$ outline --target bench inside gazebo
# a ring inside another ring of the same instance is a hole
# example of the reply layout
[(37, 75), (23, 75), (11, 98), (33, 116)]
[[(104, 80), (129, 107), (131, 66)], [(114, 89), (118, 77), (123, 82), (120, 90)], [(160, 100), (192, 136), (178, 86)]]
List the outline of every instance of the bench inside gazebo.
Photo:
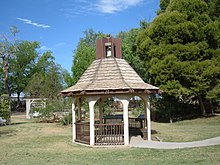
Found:
[[(65, 96), (73, 97), (72, 112), (72, 119), (73, 125), (72, 130), (74, 142), (88, 144), (92, 146), (97, 145), (129, 145), (129, 135), (132, 133), (140, 133), (140, 130), (146, 134), (145, 139), (151, 140), (151, 128), (149, 95), (153, 93), (157, 93), (159, 89), (154, 86), (144, 82), (128, 63), (122, 58), (121, 43), (121, 39), (108, 36), (107, 38), (99, 39), (96, 42), (96, 59), (83, 74), (75, 85), (66, 89), (60, 93)], [(122, 114), (117, 116), (105, 116), (104, 113), (103, 103), (109, 98), (116, 98), (122, 103)], [(144, 115), (139, 118), (129, 118), (128, 106), (130, 101), (135, 95), (141, 98), (144, 104)], [(88, 102), (89, 108), (89, 118), (84, 121), (82, 114), (82, 102), (83, 100)], [(95, 117), (95, 105), (98, 105), (98, 116)]]
[[(113, 115), (115, 116), (107, 116), (103, 118), (101, 122), (99, 120), (95, 121), (94, 128), (95, 126), (94, 132), (95, 130), (94, 136), (95, 142), (94, 140), (94, 145), (124, 145), (124, 131), (123, 116), (121, 115), (117, 116)], [(75, 141), (80, 143), (89, 144), (90, 144), (90, 123), (91, 122), (82, 120), (75, 123), (76, 127), (76, 137)], [(145, 122), (143, 118), (137, 117), (139, 118), (128, 118), (129, 126), (129, 132), (130, 136), (133, 135), (142, 135), (142, 130)], [(146, 140), (144, 137), (144, 134), (143, 137)]]

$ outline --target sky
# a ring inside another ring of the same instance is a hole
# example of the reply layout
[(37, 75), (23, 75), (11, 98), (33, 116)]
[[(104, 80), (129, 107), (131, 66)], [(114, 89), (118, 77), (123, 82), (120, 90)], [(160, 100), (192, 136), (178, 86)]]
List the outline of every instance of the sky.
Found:
[(0, 34), (5, 34), (9, 35), (11, 26), (16, 26), (20, 32), (16, 35), (19, 40), (37, 41), (40, 42), (40, 46), (39, 53), (41, 54), (48, 50), (52, 51), (54, 57), (57, 63), (70, 72), (72, 67), (74, 52), (80, 39), (84, 37), (83, 32), (91, 28), (96, 32), (101, 32), (105, 34), (111, 34), (113, 37), (122, 31), (128, 31), (132, 28), (138, 28), (141, 20), (145, 20), (150, 23), (156, 16), (156, 12), (159, 8), (159, 0), (0, 0)]

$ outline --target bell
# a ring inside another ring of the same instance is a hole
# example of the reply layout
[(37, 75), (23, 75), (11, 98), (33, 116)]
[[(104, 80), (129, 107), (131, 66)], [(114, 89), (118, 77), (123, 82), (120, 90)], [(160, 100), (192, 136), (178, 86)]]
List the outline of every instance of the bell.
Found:
[(112, 56), (111, 47), (110, 45), (107, 49), (107, 57), (111, 57)]

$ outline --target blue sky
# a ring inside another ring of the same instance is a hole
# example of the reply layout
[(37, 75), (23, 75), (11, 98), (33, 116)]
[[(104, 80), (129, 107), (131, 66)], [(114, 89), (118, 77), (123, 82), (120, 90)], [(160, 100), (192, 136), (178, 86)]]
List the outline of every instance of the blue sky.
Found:
[(71, 69), (73, 58), (73, 53), (76, 48), (79, 41), (83, 37), (83, 31), (91, 28), (96, 32), (100, 31), (107, 34), (109, 33), (114, 36), (121, 31), (127, 31), (133, 28), (139, 27), (140, 20), (145, 20), (149, 22), (156, 16), (156, 12), (159, 8), (159, 0), (0, 0), (0, 9), (1, 13), (0, 18), (0, 34), (5, 33), (9, 33), (10, 26), (16, 26), (20, 31), (17, 37), (18, 39), (32, 41), (39, 41), (41, 44), (40, 53), (50, 50), (52, 51), (57, 63), (61, 64), (62, 67), (70, 71)]

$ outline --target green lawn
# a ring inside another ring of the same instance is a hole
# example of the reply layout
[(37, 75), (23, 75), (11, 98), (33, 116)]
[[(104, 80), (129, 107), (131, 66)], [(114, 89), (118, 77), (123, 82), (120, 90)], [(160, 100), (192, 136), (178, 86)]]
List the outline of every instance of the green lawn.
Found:
[(201, 140), (218, 136), (220, 136), (220, 116), (215, 116), (217, 117), (201, 118), (192, 120), (188, 120), (172, 123), (173, 124), (167, 123), (160, 123), (152, 122), (152, 129), (156, 131), (157, 133), (152, 135), (154, 136), (158, 136), (162, 141), (173, 142), (183, 142)]
[[(41, 123), (36, 123), (36, 122), (24, 119), (24, 116), (13, 116), (12, 120), (13, 124), (9, 126), (0, 127), (0, 165), (26, 165), (43, 164), (41, 165), (50, 164), (59, 165), (70, 164), (84, 164), (82, 165), (91, 164), (101, 165), (122, 164), (130, 165), (147, 164), (203, 164), (220, 164), (220, 145), (216, 146), (208, 147), (185, 149), (165, 150), (145, 149), (124, 147), (114, 148), (92, 148), (79, 145), (72, 143), (71, 138), (71, 126), (63, 126), (59, 124)], [(200, 139), (204, 139), (215, 136), (220, 136), (220, 116), (211, 118), (185, 121), (171, 124), (152, 123), (152, 128), (159, 133), (155, 134), (164, 140), (175, 141), (188, 141)]]

